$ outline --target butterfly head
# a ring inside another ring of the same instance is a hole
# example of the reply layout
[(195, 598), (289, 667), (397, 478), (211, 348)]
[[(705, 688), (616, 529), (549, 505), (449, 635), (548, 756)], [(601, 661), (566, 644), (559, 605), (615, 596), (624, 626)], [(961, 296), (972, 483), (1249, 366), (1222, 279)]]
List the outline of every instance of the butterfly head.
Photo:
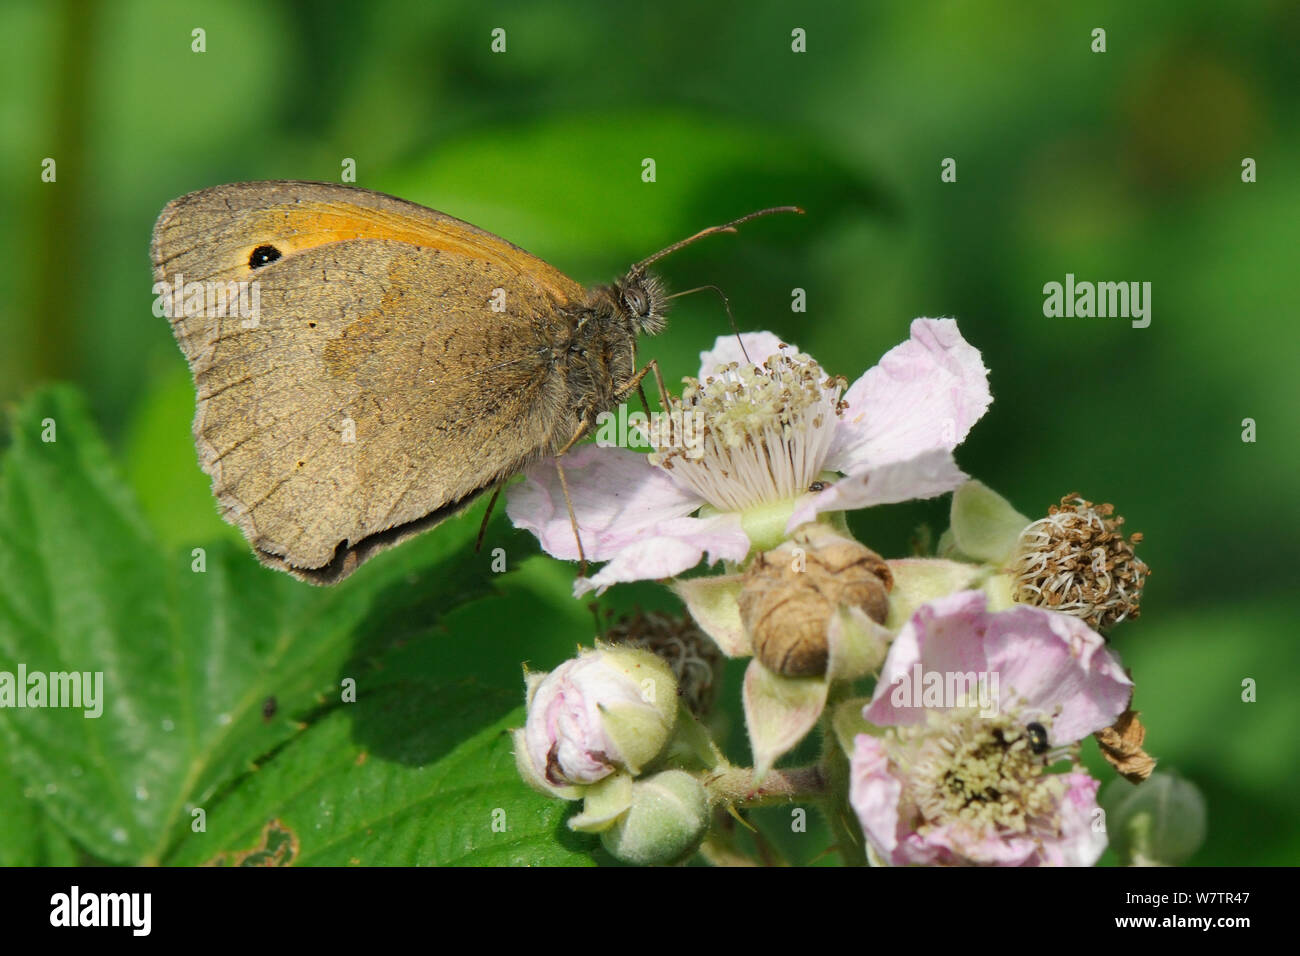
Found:
[(668, 300), (661, 281), (656, 277), (638, 269), (633, 269), (614, 283), (612, 290), (618, 310), (628, 319), (639, 333), (653, 335), (664, 329)]

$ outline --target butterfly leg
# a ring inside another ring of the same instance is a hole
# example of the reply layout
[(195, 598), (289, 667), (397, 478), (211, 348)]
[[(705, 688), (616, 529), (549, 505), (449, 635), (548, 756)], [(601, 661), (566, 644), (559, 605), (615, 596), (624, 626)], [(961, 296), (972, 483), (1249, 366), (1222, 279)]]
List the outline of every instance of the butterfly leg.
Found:
[(490, 518), (502, 490), (503, 484), (498, 484), (494, 490), (490, 499), (479, 529), (475, 544), (475, 553), (479, 553), (481, 549)]
[(587, 561), (580, 534), (564, 470), (559, 459), (572, 448), (587, 432), (594, 423), (594, 417), (588, 417), (583, 420), (573, 435), (565, 445), (554, 454), (554, 460), (579, 554), (580, 562), (580, 576), (587, 577)]
[[(554, 453), (555, 464), (578, 549), (580, 561), (580, 573), (583, 578), (587, 576), (587, 561), (564, 470), (560, 460), (590, 429), (595, 423), (595, 415), (585, 418), (565, 445)], [(641, 382), (648, 373), (652, 371), (659, 389), (661, 405), (666, 408), (666, 398), (669, 394), (666, 388), (657, 362), (652, 359), (615, 393), (615, 398), (620, 400), (634, 389), (641, 391)], [(641, 396), (644, 405), (646, 401), (643, 391)]]
[[(634, 389), (641, 391), (642, 381), (647, 374), (652, 371), (659, 391), (661, 407), (667, 409), (667, 399), (671, 396), (664, 383), (661, 372), (656, 360), (651, 359), (646, 365), (634, 374), (632, 378), (615, 392), (615, 399), (620, 400)], [(644, 405), (645, 399), (643, 391), (641, 397)]]
[(568, 512), (580, 560), (580, 577), (586, 577), (588, 569), (586, 557), (568, 486), (564, 469), (557, 456), (555, 460), (555, 465)]
[[(648, 373), (653, 372), (659, 395), (661, 409), (671, 417), (669, 401), (672, 397), (664, 382), (660, 368), (655, 360), (651, 359), (643, 368), (636, 372), (629, 382), (616, 391), (615, 397), (620, 398), (635, 388), (639, 395), (647, 416), (651, 423), (651, 435), (659, 427), (654, 420), (654, 416), (649, 410), (649, 404), (642, 385), (643, 379)], [(655, 441), (651, 440), (652, 446)]]

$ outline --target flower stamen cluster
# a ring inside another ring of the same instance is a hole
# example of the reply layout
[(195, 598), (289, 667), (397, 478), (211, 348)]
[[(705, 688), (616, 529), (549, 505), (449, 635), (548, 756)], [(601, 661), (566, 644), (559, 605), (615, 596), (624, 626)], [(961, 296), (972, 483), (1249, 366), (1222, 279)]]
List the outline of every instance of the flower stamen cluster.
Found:
[[(843, 378), (829, 377), (812, 358), (783, 345), (760, 366), (729, 362), (701, 381), (687, 378), (682, 398), (671, 398), (665, 433), (649, 435), (656, 449), (649, 462), (666, 469), (720, 511), (740, 511), (761, 503), (788, 500), (807, 492), (822, 470), (831, 448), (837, 416), (843, 411), (840, 397), (847, 384)], [(688, 446), (672, 430), (698, 412), (703, 413), (704, 429), (702, 453), (685, 451)]]
[(1045, 773), (1045, 759), (1034, 752), (1029, 733), (1005, 714), (989, 720), (974, 709), (929, 713), (927, 724), (896, 728), (901, 759), (911, 791), (910, 796), (922, 821), (916, 829), (923, 835), (937, 827), (958, 825), (978, 830), (985, 839), (1009, 834), (1058, 834), (1060, 827), (1056, 812), (1066, 787), (1059, 776)]

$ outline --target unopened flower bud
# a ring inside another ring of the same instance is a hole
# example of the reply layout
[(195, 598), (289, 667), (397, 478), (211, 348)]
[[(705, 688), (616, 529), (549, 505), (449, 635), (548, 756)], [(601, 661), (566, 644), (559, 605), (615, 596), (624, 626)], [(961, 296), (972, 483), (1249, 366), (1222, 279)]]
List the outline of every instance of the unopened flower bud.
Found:
[(785, 676), (818, 676), (827, 672), (829, 653), (828, 629), (833, 616), (840, 608), (857, 608), (873, 621), (883, 623), (887, 617), (892, 577), (887, 563), (873, 551), (821, 524), (810, 524), (796, 532), (793, 538), (774, 549), (757, 555), (745, 573), (739, 603), (742, 620), (751, 637), (756, 658), (769, 670)]
[(1123, 780), (1115, 780), (1106, 788), (1102, 802), (1107, 812), (1107, 828), (1111, 842), (1123, 862), (1129, 865), (1178, 865), (1190, 858), (1204, 841), (1206, 833), (1206, 804), (1196, 785), (1171, 772), (1161, 770), (1137, 786)]
[(668, 666), (652, 653), (640, 649), (597, 646), (544, 675), (529, 675), (527, 724), (515, 736), (516, 759), (524, 779), (552, 793), (574, 797), (571, 787), (591, 785), (620, 769), (635, 775), (662, 751), (674, 726), (678, 706), (676, 684)]
[(710, 711), (721, 676), (723, 657), (717, 646), (697, 625), (689, 615), (672, 615), (660, 612), (638, 612), (634, 615), (622, 618), (606, 632), (605, 639), (612, 645), (640, 648), (652, 652), (668, 664), (677, 683), (679, 696), (693, 714), (700, 717)]
[(1150, 569), (1133, 552), (1143, 535), (1134, 533), (1126, 540), (1120, 529), (1125, 519), (1114, 516), (1113, 504), (1095, 505), (1073, 493), (1062, 498), (1060, 506), (1052, 506), (1047, 517), (1032, 523), (1022, 532), (1009, 570), (1014, 579), (1014, 597), (1017, 602), (1039, 606), (1077, 616), (1095, 630), (1105, 631), (1123, 619), (1138, 617), (1141, 593)]
[(601, 832), (601, 842), (613, 856), (624, 862), (636, 865), (663, 865), (682, 862), (699, 847), (708, 825), (709, 809), (706, 791), (697, 779), (683, 770), (667, 770), (632, 784), (631, 805), (613, 826)]

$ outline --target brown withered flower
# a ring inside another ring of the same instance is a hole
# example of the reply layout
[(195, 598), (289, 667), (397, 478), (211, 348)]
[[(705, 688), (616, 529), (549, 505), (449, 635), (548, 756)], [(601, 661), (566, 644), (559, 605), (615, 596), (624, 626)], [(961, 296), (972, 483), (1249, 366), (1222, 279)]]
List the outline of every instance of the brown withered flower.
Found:
[(1139, 532), (1126, 538), (1120, 529), (1125, 519), (1115, 515), (1112, 504), (1095, 505), (1076, 494), (1067, 495), (1049, 509), (1048, 516), (1030, 524), (1021, 534), (1016, 554), (1009, 569), (1014, 578), (1014, 598), (1017, 602), (1035, 605), (1080, 617), (1094, 629), (1103, 632), (1123, 620), (1139, 616), (1139, 602), (1150, 568), (1136, 556), (1134, 548), (1143, 538)]
[(739, 603), (742, 622), (751, 636), (755, 657), (769, 670), (788, 677), (820, 676), (827, 672), (829, 655), (829, 629), (832, 617), (840, 608), (859, 608), (873, 621), (883, 624), (887, 615), (893, 579), (887, 564), (877, 553), (819, 523), (797, 530), (793, 538), (775, 549), (758, 554), (744, 573)]

